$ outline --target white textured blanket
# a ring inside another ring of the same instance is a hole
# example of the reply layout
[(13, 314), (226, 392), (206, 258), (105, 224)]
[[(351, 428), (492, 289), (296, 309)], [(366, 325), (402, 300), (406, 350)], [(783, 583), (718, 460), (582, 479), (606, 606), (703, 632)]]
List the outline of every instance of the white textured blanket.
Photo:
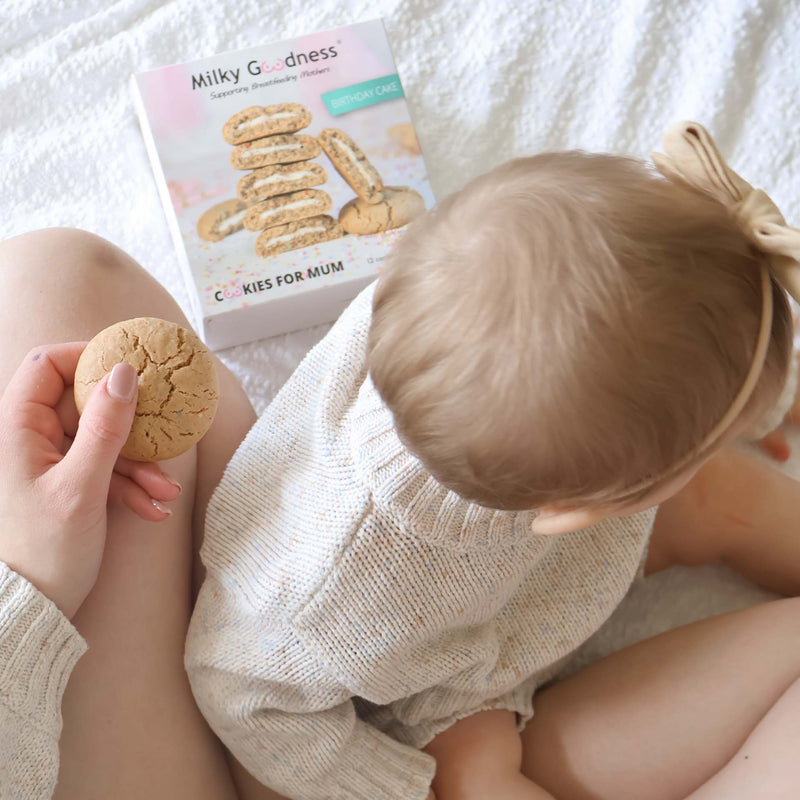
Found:
[[(518, 3), (504, 0), (316, 0), (312, 3), (203, 0), (6, 0), (0, 7), (0, 159), (3, 181), (0, 237), (54, 225), (82, 227), (108, 238), (133, 255), (171, 291), (189, 315), (190, 308), (131, 101), (128, 84), (130, 73), (383, 15), (437, 195), (442, 197), (475, 175), (511, 157), (546, 149), (579, 148), (647, 155), (670, 124), (685, 117), (705, 123), (730, 162), (748, 181), (769, 191), (790, 222), (800, 223), (800, 7), (795, 0), (544, 0)], [(722, 569), (667, 571), (636, 589), (597, 644), (598, 651), (701, 616), (757, 601), (768, 595)], [(262, 410), (311, 345), (325, 333), (325, 326), (223, 351), (221, 356), (242, 380), (258, 411)]]

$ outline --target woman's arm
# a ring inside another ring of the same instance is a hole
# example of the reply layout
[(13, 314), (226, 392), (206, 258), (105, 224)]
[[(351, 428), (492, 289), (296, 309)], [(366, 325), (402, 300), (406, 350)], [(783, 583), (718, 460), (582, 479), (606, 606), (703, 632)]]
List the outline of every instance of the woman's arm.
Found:
[(0, 797), (21, 800), (38, 800), (51, 797), (55, 788), (59, 766), (58, 743), (61, 731), (61, 699), (72, 669), (86, 650), (86, 643), (55, 605), (23, 578), (0, 562)]
[(103, 551), (106, 529), (106, 506), (115, 465), (123, 471), (114, 475), (118, 496), (138, 506), (143, 516), (155, 510), (148, 498), (173, 499), (178, 490), (152, 465), (134, 466), (118, 462), (118, 454), (130, 431), (136, 400), (136, 373), (130, 366), (123, 367), (112, 384), (105, 378), (90, 398), (69, 450), (63, 455), (62, 446), (68, 433), (56, 409), (65, 391), (70, 391), (77, 360), (84, 346), (83, 342), (39, 348), (29, 353), (14, 374), (0, 400), (0, 666), (0, 797), (21, 800), (42, 800), (52, 795), (58, 777), (62, 695), (73, 668), (87, 645), (69, 621), (95, 583)]

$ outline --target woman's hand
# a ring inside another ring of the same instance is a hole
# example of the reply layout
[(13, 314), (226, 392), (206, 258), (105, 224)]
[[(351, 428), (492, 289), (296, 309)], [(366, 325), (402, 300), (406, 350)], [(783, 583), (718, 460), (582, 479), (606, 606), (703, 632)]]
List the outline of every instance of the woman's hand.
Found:
[(106, 537), (107, 500), (120, 501), (145, 520), (158, 521), (168, 518), (170, 512), (161, 502), (174, 500), (181, 488), (162, 473), (156, 465), (133, 462), (118, 456), (129, 434), (135, 413), (138, 375), (130, 364), (118, 364), (93, 390), (79, 422), (72, 395), (74, 372), (85, 342), (38, 347), (29, 353), (12, 377), (0, 401), (0, 559), (51, 598), (67, 617), (73, 617), (94, 584), (99, 570)]

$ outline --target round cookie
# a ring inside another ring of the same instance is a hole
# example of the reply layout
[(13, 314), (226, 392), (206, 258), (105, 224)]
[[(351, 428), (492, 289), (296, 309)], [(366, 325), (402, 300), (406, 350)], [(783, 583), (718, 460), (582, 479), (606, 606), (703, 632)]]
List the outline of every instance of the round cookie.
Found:
[(413, 125), (409, 122), (395, 124), (388, 129), (388, 134), (393, 139), (405, 150), (412, 155), (417, 156), (421, 154), (421, 148)]
[(253, 140), (236, 146), (230, 153), (230, 163), (233, 168), (241, 170), (247, 170), (275, 164), (287, 164), (316, 158), (321, 152), (320, 144), (315, 137), (305, 134), (278, 134)]
[(255, 246), (256, 254), (260, 257), (265, 258), (289, 251), (332, 240), (342, 236), (343, 231), (338, 222), (328, 215), (319, 215), (267, 228), (258, 236)]
[(326, 128), (319, 133), (318, 138), (319, 143), (338, 172), (359, 197), (369, 204), (379, 203), (382, 199), (383, 180), (380, 174), (361, 149), (345, 131), (337, 128)]
[(246, 174), (237, 182), (237, 194), (240, 199), (246, 202), (251, 202), (280, 195), (323, 184), (327, 181), (328, 176), (326, 170), (315, 162), (310, 160), (285, 164), (280, 164), (260, 168)]
[(250, 207), (246, 213), (243, 220), (244, 227), (251, 231), (258, 231), (271, 227), (326, 213), (332, 206), (331, 197), (325, 191), (314, 189), (306, 189), (300, 191), (289, 193), (264, 200)]
[(424, 198), (416, 191), (404, 186), (383, 186), (384, 199), (377, 203), (369, 203), (360, 197), (352, 199), (343, 206), (339, 214), (339, 222), (345, 232), (360, 235), (372, 234), (404, 226), (425, 210)]
[(103, 330), (90, 341), (79, 359), (74, 380), (74, 395), (78, 412), (82, 412), (91, 390), (117, 363), (123, 360), (135, 367), (139, 375), (136, 413), (130, 435), (121, 452), (124, 457), (139, 461), (158, 461), (174, 457), (186, 451), (206, 433), (212, 422), (218, 405), (218, 384), (213, 358), (208, 349), (194, 333), (171, 322), (156, 318), (142, 317), (119, 322)]
[(199, 236), (206, 241), (217, 242), (234, 233), (243, 230), (245, 213), (249, 204), (235, 197), (216, 204), (204, 212), (199, 219), (197, 225), (197, 231)]
[(222, 131), (223, 137), (228, 144), (235, 146), (245, 142), (275, 134), (296, 132), (310, 125), (312, 116), (306, 107), (298, 103), (280, 103), (268, 106), (252, 106), (233, 115), (224, 125)]

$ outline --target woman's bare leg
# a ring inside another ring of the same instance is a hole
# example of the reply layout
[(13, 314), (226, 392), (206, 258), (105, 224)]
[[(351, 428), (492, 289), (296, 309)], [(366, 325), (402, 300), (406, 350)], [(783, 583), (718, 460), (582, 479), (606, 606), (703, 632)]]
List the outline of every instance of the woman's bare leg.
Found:
[(800, 598), (792, 598), (697, 622), (622, 650), (536, 695), (536, 714), (523, 733), (523, 773), (557, 797), (573, 800), (682, 800), (706, 784), (693, 798), (705, 800), (742, 797), (731, 791), (737, 777), (748, 776), (760, 789), (747, 797), (788, 798), (793, 794), (769, 793), (769, 773), (747, 768), (748, 741), (762, 768), (767, 760), (784, 772), (773, 774), (774, 786), (793, 775), (794, 786), (800, 785), (800, 763), (789, 749), (790, 760), (778, 764), (781, 749), (768, 750), (769, 743), (797, 740), (800, 699), (796, 682), (800, 674)]
[[(160, 465), (183, 485), (183, 493), (172, 504), (173, 515), (162, 523), (146, 523), (123, 507), (110, 507), (107, 543), (98, 582), (73, 621), (91, 648), (78, 664), (70, 680), (63, 702), (64, 726), (61, 742), (61, 767), (56, 797), (62, 800), (183, 798), (225, 800), (236, 796), (223, 750), (194, 704), (183, 665), (184, 640), (191, 609), (192, 529), (195, 489), (205, 494), (255, 417), (248, 400), (232, 376), (220, 364), (221, 389), (219, 414), (206, 441), (182, 456)], [(27, 351), (36, 344), (89, 339), (109, 324), (135, 316), (156, 316), (189, 326), (178, 305), (148, 273), (115, 246), (87, 233), (65, 229), (51, 229), (17, 237), (0, 244), (0, 296), (5, 300), (0, 329), (4, 345), (0, 357), (0, 388), (6, 382)], [(198, 448), (204, 474), (197, 476)]]
[(735, 755), (721, 771), (690, 796), (689, 800), (782, 800), (793, 800), (797, 797), (800, 771), (797, 765), (800, 748), (800, 678), (787, 690), (765, 716)]

